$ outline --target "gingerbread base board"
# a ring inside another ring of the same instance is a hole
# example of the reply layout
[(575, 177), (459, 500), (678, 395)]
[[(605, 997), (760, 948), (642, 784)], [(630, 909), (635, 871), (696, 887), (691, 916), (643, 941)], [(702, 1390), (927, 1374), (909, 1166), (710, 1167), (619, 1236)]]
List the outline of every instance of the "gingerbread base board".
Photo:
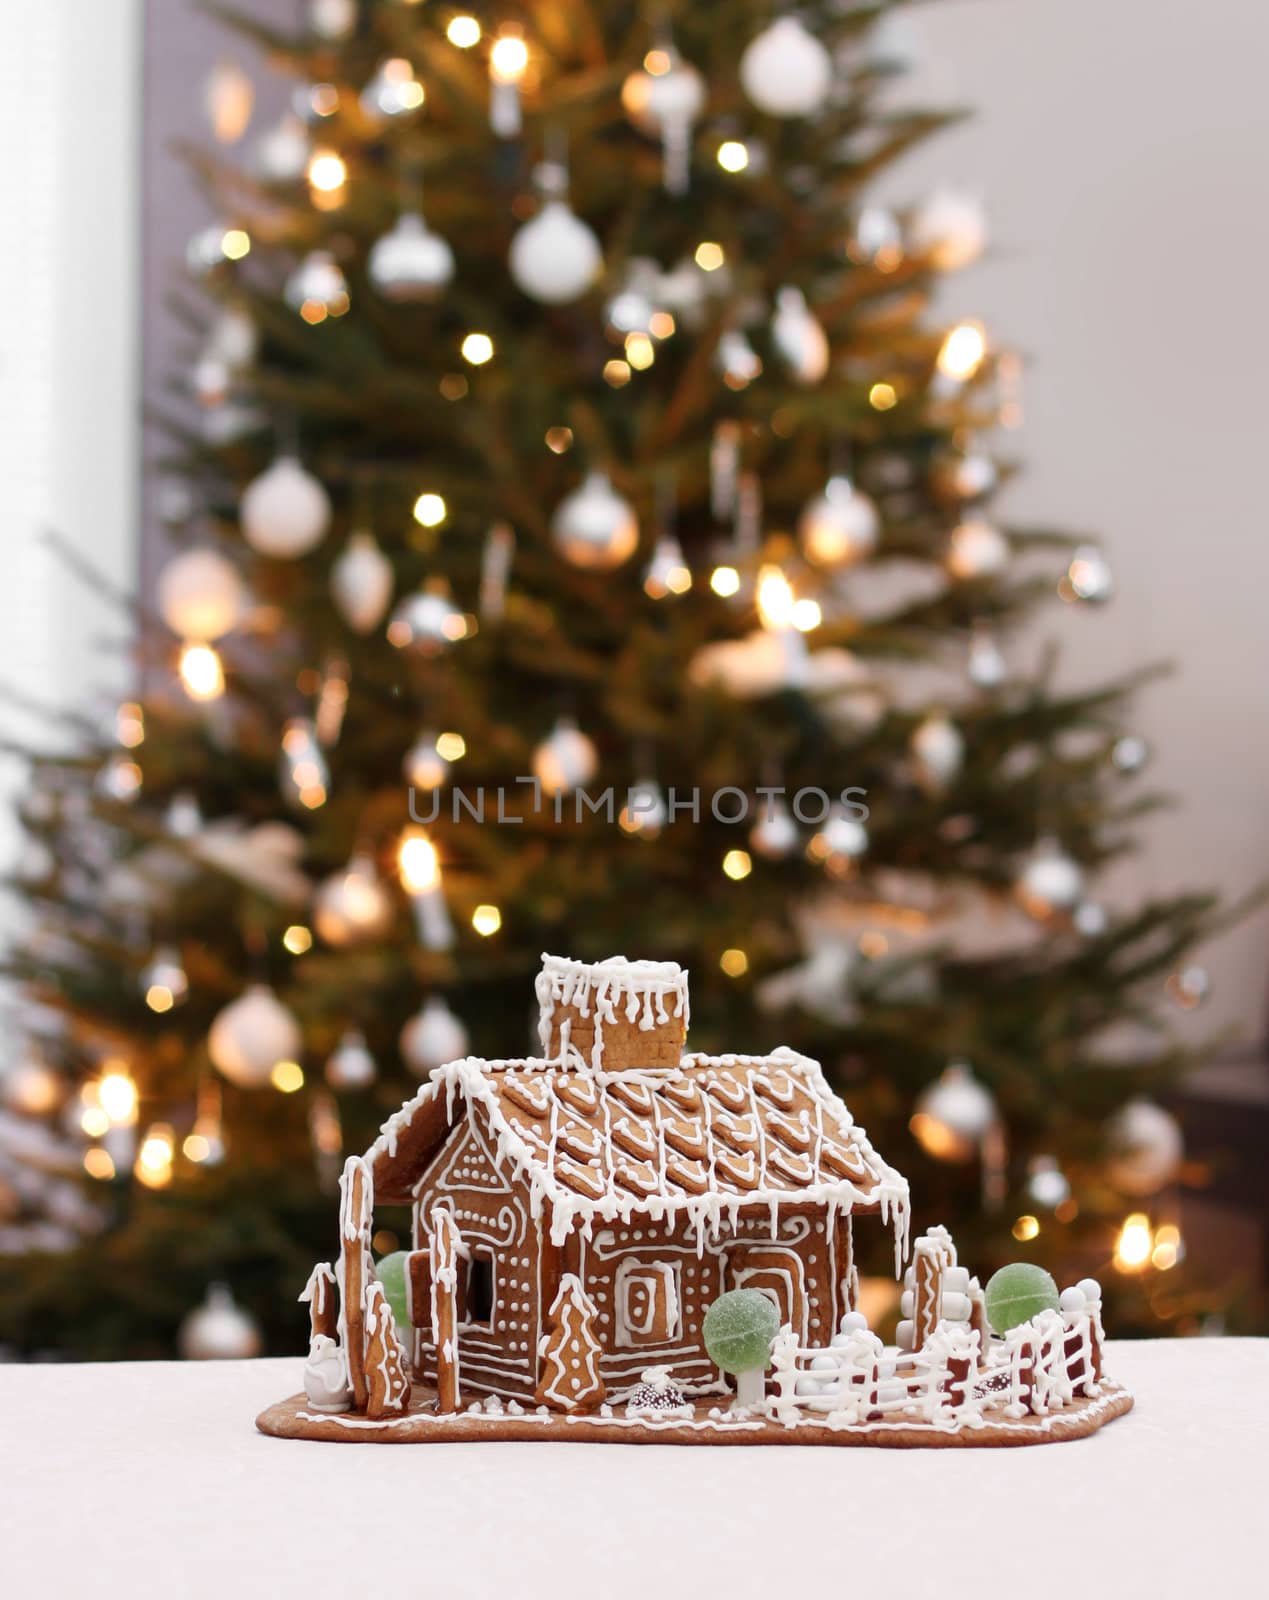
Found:
[(583, 1443), (706, 1445), (791, 1445), (874, 1446), (895, 1448), (1002, 1447), (1054, 1443), (1086, 1437), (1132, 1408), (1133, 1398), (1120, 1384), (1107, 1380), (1096, 1398), (1075, 1400), (1063, 1410), (1043, 1416), (995, 1417), (979, 1426), (950, 1430), (923, 1423), (868, 1424), (834, 1427), (802, 1420), (790, 1426), (763, 1419), (710, 1416), (719, 1408), (718, 1396), (696, 1403), (694, 1419), (678, 1418), (661, 1421), (589, 1414), (575, 1416), (527, 1411), (521, 1414), (474, 1412), (440, 1415), (434, 1411), (435, 1392), (416, 1383), (406, 1416), (376, 1421), (353, 1415), (326, 1415), (312, 1411), (302, 1394), (270, 1406), (256, 1420), (257, 1429), (272, 1437), (340, 1442), (423, 1443), (545, 1440)]

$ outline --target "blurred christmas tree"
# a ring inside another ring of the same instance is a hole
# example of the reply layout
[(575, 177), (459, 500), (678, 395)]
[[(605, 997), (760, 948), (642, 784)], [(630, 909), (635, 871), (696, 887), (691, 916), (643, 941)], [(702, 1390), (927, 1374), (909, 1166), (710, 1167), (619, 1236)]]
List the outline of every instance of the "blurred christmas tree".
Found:
[[(172, 474), (188, 502), (150, 610), (137, 608), (137, 701), (112, 710), (109, 736), (34, 762), (21, 883), (35, 932), (8, 964), (29, 995), (30, 1049), (4, 1077), (0, 1167), (7, 1249), (26, 1253), (0, 1275), (0, 1341), (85, 1355), (160, 1354), (211, 1279), (228, 1280), (280, 1352), (298, 1347), (307, 1263), (328, 1249), (339, 1152), (363, 1147), (419, 1074), (457, 1054), (521, 1051), (540, 951), (670, 957), (691, 967), (695, 1046), (759, 1049), (784, 1040), (824, 1059), (881, 1150), (912, 1178), (917, 1226), (945, 1219), (977, 1272), (1024, 1253), (1073, 1277), (1122, 1256), (1113, 1326), (1146, 1326), (1186, 1305), (1167, 1191), (1180, 1164), (1174, 1123), (1140, 1098), (1186, 1062), (1166, 1023), (1165, 979), (1197, 999), (1203, 976), (1183, 958), (1214, 917), (1201, 896), (1111, 913), (1091, 888), (1149, 803), (1126, 782), (1145, 754), (1123, 725), (1130, 684), (1064, 694), (1050, 668), (1012, 668), (1002, 648), (1039, 601), (1104, 602), (1112, 580), (1097, 548), (992, 519), (1018, 367), (976, 324), (938, 325), (931, 291), (985, 247), (978, 205), (949, 189), (896, 214), (868, 199), (875, 178), (950, 117), (901, 107), (902, 7), (737, 0), (730, 8), (557, 0), (448, 9), (396, 0), (311, 0), (296, 37), (228, 16), (293, 83), (292, 108), (242, 171), (196, 157), (216, 218), (190, 245), (199, 347), (184, 378), (205, 408), (199, 430), (172, 419)], [(243, 85), (220, 81), (226, 117)]]

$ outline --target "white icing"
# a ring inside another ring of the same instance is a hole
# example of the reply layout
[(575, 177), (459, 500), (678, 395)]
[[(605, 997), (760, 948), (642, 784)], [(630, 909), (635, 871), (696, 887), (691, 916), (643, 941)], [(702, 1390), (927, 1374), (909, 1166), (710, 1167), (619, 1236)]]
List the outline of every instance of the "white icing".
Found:
[[(682, 1017), (685, 1028), (689, 1017), (688, 973), (673, 962), (629, 961), (621, 956), (594, 963), (586, 963), (544, 953), (535, 988), (540, 1009), (539, 1034), (544, 1055), (549, 1051), (556, 1005), (572, 1007), (583, 1017), (595, 1017), (594, 1041), (587, 1064), (598, 1071), (603, 1066), (603, 1024), (616, 1022), (621, 1014), (642, 1031), (650, 1031), (674, 1017)], [(561, 1024), (557, 1060), (560, 1064), (583, 1059), (569, 1044), (569, 1020)]]
[[(718, 1237), (725, 1219), (734, 1231), (742, 1211), (766, 1210), (775, 1239), (782, 1205), (822, 1204), (831, 1221), (861, 1205), (875, 1206), (894, 1234), (896, 1274), (908, 1253), (910, 1216), (908, 1183), (878, 1155), (825, 1080), (819, 1064), (783, 1046), (769, 1055), (685, 1055), (680, 1068), (591, 1075), (604, 1112), (603, 1145), (598, 1172), (605, 1187), (594, 1199), (561, 1183), (554, 1169), (561, 1122), (569, 1116), (555, 1091), (559, 1064), (540, 1059), (492, 1062), (472, 1056), (434, 1069), (426, 1086), (386, 1123), (365, 1157), (369, 1163), (395, 1153), (398, 1136), (422, 1107), (444, 1094), (447, 1116), (453, 1119), (461, 1101), (474, 1128), (479, 1107), (497, 1168), (516, 1170), (529, 1181), (530, 1215), (537, 1221), (549, 1208), (551, 1240), (559, 1246), (576, 1226), (589, 1238), (597, 1221), (630, 1223), (637, 1216), (672, 1222), (682, 1214), (696, 1231), (698, 1255), (703, 1255), (706, 1236)], [(679, 1114), (657, 1092), (691, 1072), (707, 1082), (718, 1071), (746, 1073), (740, 1116), (756, 1119), (759, 1182), (753, 1190), (724, 1189), (718, 1159), (733, 1157), (711, 1134), (712, 1096), (703, 1095), (705, 1161), (712, 1185), (701, 1195), (679, 1191), (666, 1173), (673, 1151), (665, 1136), (665, 1121)], [(864, 1171), (859, 1181), (823, 1176), (803, 1182), (779, 1175), (771, 1161), (772, 1151), (763, 1129), (770, 1106), (758, 1089), (791, 1094), (790, 1072), (813, 1103), (814, 1121), (808, 1124), (810, 1169), (818, 1174), (826, 1130), (851, 1150)], [(647, 1089), (650, 1110), (646, 1121), (658, 1187), (643, 1196), (613, 1186), (614, 1133), (630, 1110), (605, 1091), (618, 1085)], [(540, 1091), (540, 1115), (550, 1118), (545, 1143), (508, 1121), (498, 1099), (499, 1074)]]

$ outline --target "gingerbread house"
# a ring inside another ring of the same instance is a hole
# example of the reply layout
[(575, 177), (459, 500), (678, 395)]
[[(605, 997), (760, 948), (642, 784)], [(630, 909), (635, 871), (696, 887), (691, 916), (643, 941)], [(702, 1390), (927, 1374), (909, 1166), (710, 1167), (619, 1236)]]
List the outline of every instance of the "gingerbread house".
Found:
[(414, 1376), (444, 1394), (460, 1370), (462, 1391), (530, 1402), (541, 1389), (546, 1330), (566, 1291), (586, 1311), (606, 1395), (619, 1400), (650, 1366), (668, 1366), (685, 1392), (703, 1394), (726, 1387), (702, 1343), (703, 1314), (721, 1292), (742, 1286), (764, 1291), (801, 1345), (826, 1347), (857, 1296), (851, 1232), (856, 1216), (874, 1216), (893, 1229), (897, 1270), (907, 1250), (908, 1183), (881, 1159), (814, 1062), (784, 1047), (762, 1056), (683, 1054), (689, 1009), (687, 973), (675, 964), (614, 959), (592, 964), (547, 955), (537, 981), (542, 1056), (523, 1060), (464, 1059), (442, 1066), (385, 1127), (345, 1180), (344, 1244), (367, 1238), (375, 1204), (409, 1205), (414, 1225), (407, 1275)]

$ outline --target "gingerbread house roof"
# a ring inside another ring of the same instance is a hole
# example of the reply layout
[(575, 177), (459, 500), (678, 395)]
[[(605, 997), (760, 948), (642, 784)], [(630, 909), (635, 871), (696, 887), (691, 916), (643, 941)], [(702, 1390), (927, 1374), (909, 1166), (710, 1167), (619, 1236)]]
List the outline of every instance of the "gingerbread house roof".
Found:
[(408, 1203), (450, 1129), (465, 1115), (482, 1130), (500, 1168), (528, 1184), (535, 1216), (549, 1210), (552, 1237), (562, 1241), (577, 1220), (587, 1233), (595, 1220), (688, 1216), (701, 1237), (725, 1216), (768, 1209), (774, 1229), (781, 1208), (818, 1203), (833, 1211), (877, 1211), (894, 1227), (897, 1258), (907, 1253), (908, 1186), (879, 1156), (840, 1098), (829, 1088), (817, 1063), (785, 1047), (765, 1056), (684, 1056), (677, 1067), (584, 1072), (545, 1060), (496, 1061), (468, 1058), (437, 1069), (418, 1094), (387, 1122), (366, 1157), (380, 1202)]

